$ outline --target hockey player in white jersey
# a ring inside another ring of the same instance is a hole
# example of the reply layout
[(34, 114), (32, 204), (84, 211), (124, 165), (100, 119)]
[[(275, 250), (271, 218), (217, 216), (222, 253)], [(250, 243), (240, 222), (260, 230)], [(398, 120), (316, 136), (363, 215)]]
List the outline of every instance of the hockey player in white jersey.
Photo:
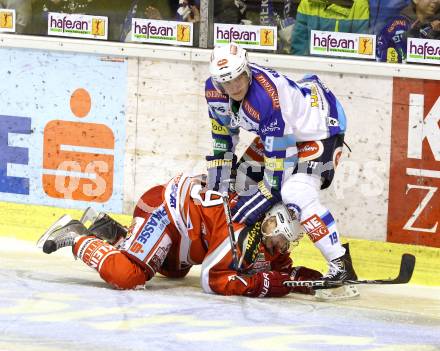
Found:
[[(209, 68), (211, 77), (206, 80), (205, 92), (211, 124), (214, 149), (213, 155), (207, 156), (208, 166), (208, 188), (222, 192), (230, 191), (237, 178), (244, 174), (254, 180), (255, 184), (239, 194), (239, 201), (232, 211), (233, 221), (250, 225), (260, 219), (267, 210), (281, 199), (288, 208), (294, 211), (309, 237), (329, 263), (329, 271), (323, 278), (332, 280), (357, 279), (347, 244), (342, 246), (335, 220), (330, 212), (319, 200), (319, 190), (327, 188), (331, 184), (336, 166), (342, 150), (346, 125), (346, 117), (340, 102), (316, 75), (308, 76), (296, 82), (273, 70), (248, 62), (247, 52), (236, 43), (213, 49)], [(238, 163), (234, 153), (238, 139), (240, 128), (253, 132), (258, 136)], [(261, 164), (261, 169), (255, 168), (255, 164)]]

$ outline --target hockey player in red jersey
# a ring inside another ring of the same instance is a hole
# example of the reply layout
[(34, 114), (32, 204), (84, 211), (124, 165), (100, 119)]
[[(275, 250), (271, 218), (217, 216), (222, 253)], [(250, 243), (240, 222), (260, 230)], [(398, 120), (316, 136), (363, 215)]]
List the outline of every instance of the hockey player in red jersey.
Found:
[[(88, 210), (80, 221), (64, 216), (48, 229), (38, 241), (38, 245), (47, 254), (67, 246), (72, 246), (74, 256), (98, 271), (102, 279), (113, 287), (120, 289), (131, 289), (142, 286), (157, 273), (174, 278), (184, 277), (194, 265), (201, 265), (201, 285), (205, 292), (226, 295), (241, 295), (253, 297), (273, 297), (284, 296), (290, 292), (311, 293), (309, 287), (291, 288), (282, 285), (285, 280), (301, 280), (320, 279), (321, 273), (304, 267), (293, 267), (289, 251), (290, 243), (298, 239), (290, 214), (285, 206), (280, 203), (268, 212), (264, 220), (248, 228), (243, 224), (233, 224), (238, 263), (234, 262), (222, 198), (217, 191), (205, 191), (202, 177), (191, 177), (180, 174), (164, 185), (155, 186), (142, 195), (134, 211), (132, 223), (128, 230), (104, 213), (88, 218), (92, 211)], [(87, 228), (84, 224), (89, 218), (93, 224)], [(234, 200), (230, 200), (230, 204), (234, 206)]]

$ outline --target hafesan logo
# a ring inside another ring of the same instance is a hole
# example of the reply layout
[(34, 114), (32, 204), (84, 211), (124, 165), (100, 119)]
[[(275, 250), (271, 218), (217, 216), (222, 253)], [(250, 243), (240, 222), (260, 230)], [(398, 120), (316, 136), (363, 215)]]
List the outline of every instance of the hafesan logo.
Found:
[(364, 55), (372, 55), (373, 53), (373, 41), (371, 38), (367, 37), (359, 37), (359, 40), (358, 53)]
[(260, 45), (265, 46), (273, 46), (274, 44), (274, 31), (270, 29), (262, 29), (260, 32)]
[(13, 28), (13, 13), (9, 11), (0, 11), (0, 28), (4, 28), (11, 29)]
[[(239, 44), (241, 47), (264, 50), (276, 50), (277, 44), (277, 27), (275, 26), (240, 25), (220, 23), (214, 23), (214, 46), (218, 46), (227, 45), (231, 43)], [(230, 48), (232, 55), (235, 46), (231, 44)]]
[(102, 19), (94, 18), (92, 20), (92, 35), (100, 36), (104, 36), (105, 34), (105, 23)]
[(190, 41), (190, 37), (191, 27), (188, 25), (178, 24), (177, 27), (177, 41), (182, 42), (188, 42)]
[(162, 44), (172, 45), (193, 46), (193, 23), (189, 22), (184, 22), (160, 20), (137, 18), (133, 18), (131, 26), (131, 40), (137, 42), (159, 43)]

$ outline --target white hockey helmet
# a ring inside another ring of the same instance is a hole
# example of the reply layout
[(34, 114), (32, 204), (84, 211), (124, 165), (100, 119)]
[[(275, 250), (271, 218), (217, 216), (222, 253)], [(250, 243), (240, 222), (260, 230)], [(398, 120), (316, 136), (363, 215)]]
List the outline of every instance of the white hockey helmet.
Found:
[[(304, 234), (299, 230), (299, 225), (289, 212), (287, 208), (283, 203), (279, 202), (266, 212), (265, 217), (262, 222), (262, 230), (263, 237), (282, 235), (290, 242), (294, 242), (300, 240)], [(276, 226), (271, 233), (267, 233), (263, 231), (263, 228), (266, 228), (265, 223), (274, 216), (276, 220)]]
[(216, 89), (223, 93), (224, 91), (221, 84), (232, 80), (238, 77), (245, 71), (249, 79), (249, 84), (251, 81), (251, 72), (249, 66), (247, 51), (235, 43), (230, 43), (227, 45), (214, 48), (211, 55), (209, 70), (213, 83)]

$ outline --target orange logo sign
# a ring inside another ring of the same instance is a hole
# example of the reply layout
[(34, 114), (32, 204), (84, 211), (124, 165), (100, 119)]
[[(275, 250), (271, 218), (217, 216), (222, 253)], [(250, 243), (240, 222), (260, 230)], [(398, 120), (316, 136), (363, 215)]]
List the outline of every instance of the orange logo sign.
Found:
[(92, 35), (101, 36), (105, 36), (105, 22), (101, 19), (93, 18), (92, 21)]
[(0, 28), (4, 28), (11, 29), (13, 28), (13, 13), (10, 11), (0, 11)]
[[(112, 154), (115, 146), (114, 134), (110, 128), (102, 124), (54, 120), (46, 124), (44, 132), (43, 167), (45, 171), (52, 170), (43, 174), (42, 183), (44, 191), (51, 197), (86, 201), (105, 202), (112, 196), (113, 188), (114, 158)], [(71, 95), (70, 106), (73, 113), (78, 118), (86, 117), (91, 109), (91, 99), (89, 93), (83, 89), (78, 89)]]
[(190, 42), (190, 35), (191, 27), (188, 25), (178, 24), (177, 27), (177, 41), (184, 42)]
[(368, 37), (360, 37), (359, 40), (358, 54), (368, 55), (372, 55), (373, 53), (373, 39)]
[(273, 46), (274, 44), (274, 31), (271, 29), (262, 29), (260, 32), (260, 42), (261, 46)]

